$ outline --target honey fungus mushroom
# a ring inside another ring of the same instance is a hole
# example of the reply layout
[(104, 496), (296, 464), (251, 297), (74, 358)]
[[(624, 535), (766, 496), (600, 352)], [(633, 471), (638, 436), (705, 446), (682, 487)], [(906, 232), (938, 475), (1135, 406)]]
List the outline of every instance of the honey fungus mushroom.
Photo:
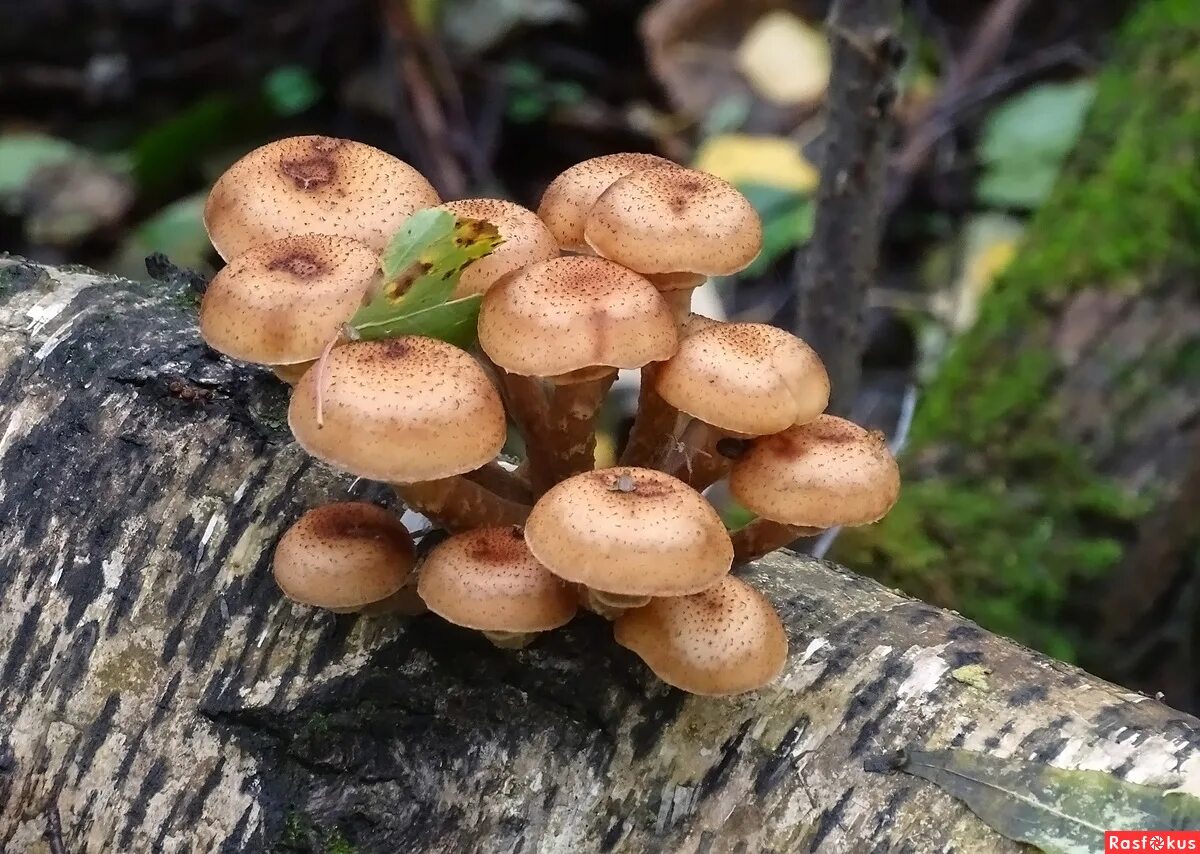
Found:
[[(670, 308), (655, 287), (642, 277), (608, 260), (570, 255), (535, 264), (497, 284), (484, 295), (479, 321), (479, 343), (488, 357), (508, 374), (510, 397), (549, 397), (540, 407), (546, 414), (518, 417), (532, 453), (544, 453), (545, 459), (535, 461), (535, 469), (550, 469), (545, 485), (594, 467), (594, 417), (620, 368), (633, 368), (668, 358), (677, 348), (678, 334)], [(548, 384), (544, 388), (532, 378), (544, 378)]]
[(886, 515), (899, 497), (900, 471), (882, 435), (836, 416), (822, 415), (807, 424), (793, 426), (777, 434), (753, 440), (745, 454), (734, 464), (728, 481), (733, 498), (760, 517), (732, 535), (738, 560), (751, 560), (806, 535), (840, 525), (855, 526), (873, 523)]
[(738, 694), (763, 688), (779, 675), (787, 659), (788, 641), (779, 616), (765, 596), (740, 579), (729, 576), (703, 592), (671, 598), (654, 598), (645, 606), (626, 611), (613, 625), (616, 641), (639, 656), (662, 681), (693, 694), (719, 696)]
[(731, 569), (732, 542), (715, 510), (701, 495), (673, 476), (654, 470), (629, 467), (619, 467), (582, 473), (554, 486), (536, 503), (525, 526), (525, 534), (531, 553), (556, 576), (587, 587), (587, 605), (608, 616), (623, 608), (645, 603), (652, 596), (677, 596), (697, 592), (716, 584)]
[(199, 311), (200, 332), (208, 345), (230, 357), (272, 367), (283, 379), (294, 384), (354, 313), (378, 273), (377, 253), (354, 239), (330, 235), (308, 234), (285, 237), (253, 248), (237, 256), (212, 279), (204, 294)]
[(727, 437), (748, 437), (779, 433), (792, 425), (811, 421), (827, 408), (830, 390), (828, 374), (818, 355), (801, 339), (773, 326), (756, 323), (722, 323), (708, 326), (684, 339), (675, 355), (656, 371), (656, 391), (671, 406), (694, 419), (681, 433), (682, 461), (668, 469), (681, 468), (681, 474), (696, 488), (703, 489), (727, 473), (730, 461), (718, 451), (717, 443)]
[(493, 461), (506, 439), (506, 420), (499, 395), (481, 366), (468, 353), (440, 340), (418, 336), (405, 336), (386, 340), (352, 343), (332, 349), (322, 370), (309, 370), (295, 388), (289, 409), (289, 425), (298, 443), (313, 456), (357, 476), (392, 483), (410, 507), (452, 531), (490, 524), (519, 524), (528, 512), (527, 506), (501, 498), (462, 476)]
[(430, 610), (453, 624), (481, 631), (497, 646), (517, 648), (527, 645), (538, 633), (558, 628), (570, 621), (577, 611), (577, 596), (571, 587), (544, 567), (531, 553), (519, 526), (482, 528), (452, 536), (435, 547), (422, 565), (417, 591)]
[(456, 297), (485, 293), (490, 287), (506, 275), (535, 263), (558, 257), (559, 248), (554, 236), (533, 212), (515, 203), (498, 199), (480, 198), (448, 202), (439, 206), (458, 217), (482, 220), (495, 225), (503, 241), (492, 253), (474, 262), (463, 271), (455, 291)]
[(203, 220), (213, 245), (226, 261), (255, 246), (290, 235), (312, 233), (331, 234), (353, 238), (380, 252), (410, 214), (441, 203), (435, 189), (421, 174), (399, 158), (360, 142), (322, 136), (299, 136), (274, 141), (249, 152), (230, 167), (217, 181), (207, 198)]
[(415, 552), (412, 537), (397, 517), (378, 506), (361, 502), (341, 502), (318, 507), (304, 514), (281, 538), (274, 553), (273, 572), (277, 583), (288, 598), (300, 603), (337, 612), (377, 611), (388, 610), (388, 603), (401, 595), (414, 566)]
[(564, 250), (589, 254), (593, 252), (584, 237), (587, 216), (599, 197), (616, 181), (634, 172), (650, 168), (678, 167), (671, 161), (651, 154), (639, 153), (616, 153), (592, 158), (573, 165), (556, 177), (546, 189), (540, 202), (537, 214)]

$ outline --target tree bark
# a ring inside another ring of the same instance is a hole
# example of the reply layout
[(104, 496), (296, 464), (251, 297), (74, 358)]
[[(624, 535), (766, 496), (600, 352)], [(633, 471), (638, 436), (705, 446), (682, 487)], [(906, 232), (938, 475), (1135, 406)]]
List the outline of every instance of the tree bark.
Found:
[[(273, 542), (306, 508), (350, 496), (388, 502), (387, 489), (342, 477), (305, 456), (285, 431), (286, 389), (269, 374), (230, 363), (202, 346), (183, 284), (142, 284), (0, 259), (0, 794), (0, 850), (86, 852), (320, 850), (343, 851), (699, 851), (1018, 850), (936, 787), (900, 773), (867, 773), (864, 760), (905, 747), (950, 745), (1107, 770), (1138, 782), (1200, 790), (1200, 722), (995, 637), (956, 615), (901, 596), (837, 566), (781, 553), (750, 568), (747, 577), (776, 603), (788, 625), (792, 655), (780, 681), (755, 696), (720, 701), (686, 696), (655, 681), (635, 658), (612, 643), (608, 623), (587, 617), (517, 653), (431, 617), (362, 619), (290, 605), (276, 590), (269, 570)], [(976, 662), (994, 671), (983, 691), (950, 678), (953, 667)]]
[(1200, 705), (1200, 457), (1200, 115), (1180, 106), (1200, 99), (1200, 7), (1185, 0), (1144, 0), (1123, 29), (1072, 161), (1037, 217), (1013, 264), (982, 302), (977, 325), (958, 342), (926, 389), (913, 426), (901, 503), (879, 527), (844, 532), (833, 554), (923, 598), (973, 616), (987, 627), (1083, 663), (1106, 677), (1149, 691), (1165, 691), (1170, 702), (1195, 712)]

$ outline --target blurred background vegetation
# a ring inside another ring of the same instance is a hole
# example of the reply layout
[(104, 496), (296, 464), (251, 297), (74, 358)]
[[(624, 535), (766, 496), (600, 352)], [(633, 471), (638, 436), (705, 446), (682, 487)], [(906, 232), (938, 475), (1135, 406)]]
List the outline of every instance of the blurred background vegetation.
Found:
[[(908, 485), (902, 502), (883, 525), (820, 539), (811, 548), (1066, 660), (1080, 661), (1134, 688), (1164, 689), (1175, 706), (1200, 706), (1200, 303), (1195, 252), (1200, 245), (1200, 15), (1187, 0), (1036, 4), (1027, 0), (911, 0), (903, 10), (905, 52), (885, 196), (882, 258), (869, 298), (863, 384), (852, 417), (884, 431), (903, 455)], [(744, 190), (765, 220), (765, 252), (743, 275), (708, 285), (705, 309), (729, 318), (769, 321), (793, 330), (816, 193), (830, 60), (824, 28), (827, 3), (774, 0), (258, 0), (48, 0), (7, 8), (0, 57), (0, 249), (52, 263), (81, 263), (146, 279), (146, 255), (163, 252), (178, 266), (210, 274), (215, 264), (200, 218), (206, 188), (237, 157), (270, 138), (314, 132), (363, 140), (395, 153), (423, 171), (446, 198), (493, 194), (533, 206), (557, 172), (584, 158), (615, 151), (652, 151), (725, 177)], [(602, 453), (613, 453), (633, 402), (627, 386), (612, 414)]]

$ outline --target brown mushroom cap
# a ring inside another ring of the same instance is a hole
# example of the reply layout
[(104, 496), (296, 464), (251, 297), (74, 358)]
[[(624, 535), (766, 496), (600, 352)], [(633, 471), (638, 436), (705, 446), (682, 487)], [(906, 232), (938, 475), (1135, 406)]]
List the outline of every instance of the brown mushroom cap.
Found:
[(333, 338), (354, 313), (379, 270), (377, 253), (357, 241), (339, 236), (310, 234), (293, 236), (263, 244), (237, 256), (214, 277), (205, 291), (200, 310), (200, 328), (203, 338), (213, 348), (233, 358), (266, 365), (288, 365), (316, 360), (326, 343)]
[(656, 470), (621, 467), (581, 473), (552, 487), (537, 503), (527, 521), (525, 535), (531, 551), (548, 569), (560, 577), (603, 592), (637, 596), (674, 596), (703, 590), (720, 580), (730, 569), (733, 545), (715, 509), (698, 493), (676, 478)]
[(656, 390), (671, 406), (709, 424), (731, 432), (753, 436), (775, 433), (818, 416), (828, 404), (830, 385), (826, 369), (817, 354), (803, 340), (771, 325), (755, 323), (715, 323), (685, 337), (675, 355), (662, 366), (657, 375)]
[(418, 336), (406, 336), (388, 340), (353, 343), (333, 349), (326, 363), (323, 396), (324, 426), (318, 426), (316, 393), (319, 371), (310, 369), (295, 388), (289, 409), (289, 424), (298, 443), (312, 455), (357, 476), (395, 483), (413, 483), (449, 477), (476, 469), (495, 458), (506, 438), (506, 421), (500, 397), (484, 370), (469, 354), (445, 342)]
[(483, 198), (444, 202), (440, 207), (458, 216), (487, 221), (496, 226), (503, 241), (492, 253), (474, 262), (462, 272), (455, 296), (460, 297), (484, 293), (505, 275), (535, 263), (559, 256), (559, 247), (554, 237), (535, 213), (521, 206), (505, 200)]
[(246, 154), (222, 175), (209, 193), (203, 219), (214, 247), (223, 258), (229, 259), (253, 247), (292, 234), (315, 233), (334, 234), (353, 238), (380, 252), (410, 214), (439, 204), (440, 199), (428, 181), (404, 161), (361, 142), (320, 136), (299, 136), (271, 142)]
[(394, 515), (375, 505), (359, 502), (342, 502), (319, 507), (304, 514), (280, 539), (274, 554), (273, 573), (278, 584), (288, 598), (304, 604), (340, 611), (355, 610), (384, 599), (399, 591), (411, 573), (415, 559), (413, 540), (408, 531)]
[(563, 249), (591, 254), (591, 250), (584, 239), (585, 222), (589, 211), (604, 191), (616, 181), (634, 172), (655, 167), (675, 167), (673, 162), (654, 155), (642, 153), (617, 153), (597, 157), (575, 164), (554, 179), (543, 194), (537, 213)]
[(671, 685), (694, 694), (714, 696), (737, 694), (762, 688), (778, 676), (787, 660), (788, 642), (781, 620), (769, 601), (762, 594), (736, 577), (726, 577), (718, 584), (702, 592), (686, 596), (653, 599), (649, 604), (626, 612), (615, 621), (616, 642), (637, 654), (659, 678)]
[(868, 431), (848, 420), (824, 414), (807, 424), (793, 426), (780, 433), (756, 439), (734, 465), (729, 480), (730, 491), (737, 501), (757, 515), (783, 524), (826, 528), (842, 525), (867, 525), (883, 517), (898, 499), (901, 475), (881, 433)]
[(478, 327), (480, 346), (495, 363), (513, 374), (552, 377), (591, 367), (632, 368), (668, 358), (676, 350), (678, 335), (674, 317), (665, 299), (646, 279), (614, 263), (594, 257), (569, 256), (538, 263), (502, 281), (488, 291), (483, 300)]
[(430, 609), (451, 623), (483, 631), (527, 633), (550, 630), (568, 623), (577, 611), (577, 595), (571, 587), (550, 572), (532, 556), (525, 542), (521, 527), (482, 528), (453, 536), (439, 544), (423, 563), (418, 583), (418, 593)]
[(728, 182), (707, 173), (677, 167), (647, 169), (621, 178), (604, 191), (587, 216), (584, 239), (600, 255), (642, 273), (695, 273), (710, 276), (730, 275), (746, 267), (758, 254), (762, 245), (762, 226), (758, 214), (744, 195)]

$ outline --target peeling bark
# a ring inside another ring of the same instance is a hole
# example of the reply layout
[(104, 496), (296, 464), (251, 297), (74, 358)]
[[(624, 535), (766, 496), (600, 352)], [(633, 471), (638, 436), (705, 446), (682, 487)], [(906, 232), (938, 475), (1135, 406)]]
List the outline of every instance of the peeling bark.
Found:
[[(283, 601), (268, 572), (272, 545), (288, 524), (317, 503), (354, 497), (388, 502), (387, 489), (346, 479), (307, 458), (285, 433), (285, 388), (267, 373), (231, 364), (202, 346), (180, 289), (108, 279), (79, 270), (52, 270), (0, 259), (0, 693), (0, 851), (39, 850), (59, 826), (65, 851), (256, 851), (345, 841), (361, 851), (825, 851), (910, 850), (1017, 851), (937, 787), (900, 773), (867, 773), (863, 762), (906, 746), (955, 746), (1109, 771), (1133, 781), (1200, 791), (1200, 722), (988, 634), (956, 615), (913, 601), (832, 564), (779, 554), (746, 570), (783, 613), (793, 647), (780, 681), (758, 695), (714, 702), (668, 690), (610, 638), (608, 624), (588, 616), (516, 653), (428, 617), (364, 619), (318, 612)], [(950, 672), (971, 662), (993, 670), (988, 691), (957, 682)]]

